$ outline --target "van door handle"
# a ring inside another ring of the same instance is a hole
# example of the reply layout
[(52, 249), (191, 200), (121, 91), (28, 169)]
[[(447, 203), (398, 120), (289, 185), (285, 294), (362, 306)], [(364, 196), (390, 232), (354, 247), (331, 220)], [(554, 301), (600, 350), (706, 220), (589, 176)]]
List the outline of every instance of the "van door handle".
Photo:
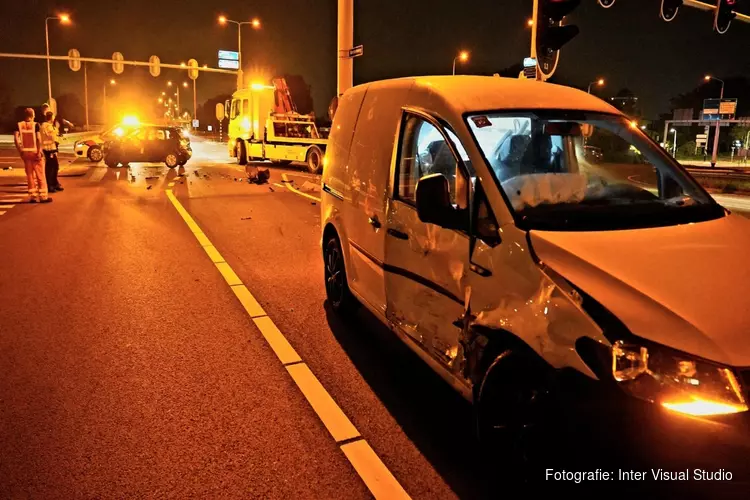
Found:
[(378, 218), (377, 219), (377, 215), (373, 215), (373, 216), (368, 218), (368, 222), (373, 228), (378, 229), (382, 226)]
[(398, 230), (391, 228), (390, 227), (387, 231), (388, 234), (393, 237), (399, 239), (404, 240), (408, 240), (409, 238), (408, 234)]

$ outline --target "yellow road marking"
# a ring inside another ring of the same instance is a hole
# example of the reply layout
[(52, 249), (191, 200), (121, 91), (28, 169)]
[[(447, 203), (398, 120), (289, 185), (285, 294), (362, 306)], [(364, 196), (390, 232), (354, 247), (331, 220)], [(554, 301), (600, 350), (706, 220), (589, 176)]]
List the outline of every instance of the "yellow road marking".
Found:
[(336, 442), (360, 437), (359, 432), (324, 388), (306, 364), (300, 363), (287, 366), (287, 370)]
[(238, 285), (242, 285), (243, 283), (230, 266), (225, 261), (220, 263), (215, 263), (216, 266), (221, 273), (227, 283), (231, 286)]
[(356, 441), (342, 445), (341, 448), (345, 455), (362, 479), (375, 498), (386, 498), (390, 500), (399, 499), (406, 499), (410, 498), (406, 492), (396, 479), (383, 463), (365, 440), (358, 440)]
[(231, 287), (231, 288), (246, 311), (251, 318), (256, 318), (262, 316), (266, 316), (265, 312), (257, 301), (245, 286), (246, 285), (237, 285)]
[(274, 186), (281, 188), (285, 188), (285, 185), (284, 185), (280, 183), (273, 183)]
[(206, 246), (202, 246), (208, 255), (214, 263), (221, 263), (225, 262), (223, 257), (213, 245)]
[(169, 184), (168, 182), (168, 187), (171, 188), (173, 188), (175, 184), (175, 182), (170, 182)]
[[(336, 442), (349, 441), (340, 448), (370, 491), (376, 499), (410, 498), (403, 488), (379, 458), (339, 406), (322, 385), (260, 305), (233, 270), (220, 254), (170, 189), (166, 189), (166, 195), (198, 240), (228, 284), (264, 338), (282, 363), (319, 418)], [(315, 198), (300, 192), (296, 192), (304, 197)]]
[(285, 185), (287, 189), (296, 194), (309, 199), (319, 202), (321, 202), (321, 198), (310, 195), (302, 192), (292, 186), (291, 185), (286, 174), (282, 174), (282, 178), (285, 182)]
[(199, 242), (203, 247), (210, 246), (211, 244), (210, 240), (207, 238), (205, 234), (201, 232), (196, 232), (198, 233), (194, 233)]
[(302, 361), (300, 357), (291, 345), (268, 316), (263, 316), (252, 319), (281, 362), (285, 365), (292, 363), (299, 363)]
[(0, 216), (5, 214), (7, 212), (5, 211), (0, 211)]

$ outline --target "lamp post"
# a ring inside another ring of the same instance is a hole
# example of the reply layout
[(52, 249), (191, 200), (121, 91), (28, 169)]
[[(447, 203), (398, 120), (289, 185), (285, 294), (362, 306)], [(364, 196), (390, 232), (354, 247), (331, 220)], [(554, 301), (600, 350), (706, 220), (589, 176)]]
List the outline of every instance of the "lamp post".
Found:
[(242, 87), (242, 56), (241, 33), (241, 29), (243, 25), (251, 25), (255, 30), (260, 29), (261, 23), (258, 18), (254, 18), (250, 21), (243, 21), (241, 22), (229, 19), (223, 15), (221, 15), (218, 20), (220, 25), (226, 25), (227, 23), (231, 23), (237, 25), (238, 29), (238, 55), (239, 75), (238, 82)]
[(590, 94), (591, 92), (592, 85), (596, 85), (600, 87), (604, 85), (605, 83), (604, 79), (601, 78), (597, 80), (589, 83), (587, 92)]
[(677, 131), (675, 128), (671, 128), (670, 131), (673, 135), (673, 155), (676, 159), (677, 147)]
[[(107, 82), (103, 86), (103, 96), (102, 117), (103, 121), (106, 125), (107, 119)], [(110, 79), (108, 83), (112, 86), (116, 85), (116, 80)]]
[(51, 106), (52, 99), (51, 82), (50, 60), (49, 35), (48, 22), (51, 20), (59, 20), (63, 24), (68, 24), (71, 22), (68, 14), (61, 14), (58, 16), (54, 16), (46, 17), (45, 22), (45, 34), (47, 62), (48, 98), (48, 102)]
[(467, 62), (469, 58), (469, 53), (466, 51), (461, 51), (453, 60), (453, 65), (452, 74), (455, 75), (456, 73), (456, 64), (457, 60), (462, 62), (463, 63)]
[[(721, 114), (719, 114), (718, 117), (719, 118), (716, 122), (716, 127), (712, 155), (711, 163), (711, 167), (715, 167), (717, 162), (719, 140), (720, 130)], [(721, 82), (720, 98), (719, 107), (720, 109), (721, 101), (723, 98), (725, 82), (718, 78), (714, 77), (710, 75), (706, 75), (703, 79), (707, 82), (714, 80)]]

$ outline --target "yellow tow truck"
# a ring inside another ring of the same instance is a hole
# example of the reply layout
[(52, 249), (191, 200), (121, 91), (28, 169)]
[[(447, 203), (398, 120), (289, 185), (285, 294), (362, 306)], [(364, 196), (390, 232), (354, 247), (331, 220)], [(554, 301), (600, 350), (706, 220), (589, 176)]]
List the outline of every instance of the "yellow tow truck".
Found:
[(260, 161), (269, 160), (274, 163), (284, 165), (294, 162), (304, 162), (309, 172), (316, 174), (321, 173), (327, 142), (316, 125), (314, 114), (301, 114), (297, 111), (286, 83), (283, 78), (273, 79), (273, 85), (253, 84), (246, 88), (237, 90), (225, 106), (229, 114), (228, 142), (227, 146), (230, 157), (236, 158), (239, 165), (245, 165), (249, 161)]

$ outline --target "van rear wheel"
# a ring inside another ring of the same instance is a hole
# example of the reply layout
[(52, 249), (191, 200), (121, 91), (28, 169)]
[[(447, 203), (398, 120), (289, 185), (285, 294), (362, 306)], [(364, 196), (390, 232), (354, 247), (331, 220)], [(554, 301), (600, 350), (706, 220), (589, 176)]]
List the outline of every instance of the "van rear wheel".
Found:
[(348, 287), (343, 254), (340, 242), (337, 236), (333, 235), (327, 239), (324, 249), (324, 270), (326, 293), (328, 301), (334, 311), (340, 314), (346, 313), (355, 310), (357, 303)]

